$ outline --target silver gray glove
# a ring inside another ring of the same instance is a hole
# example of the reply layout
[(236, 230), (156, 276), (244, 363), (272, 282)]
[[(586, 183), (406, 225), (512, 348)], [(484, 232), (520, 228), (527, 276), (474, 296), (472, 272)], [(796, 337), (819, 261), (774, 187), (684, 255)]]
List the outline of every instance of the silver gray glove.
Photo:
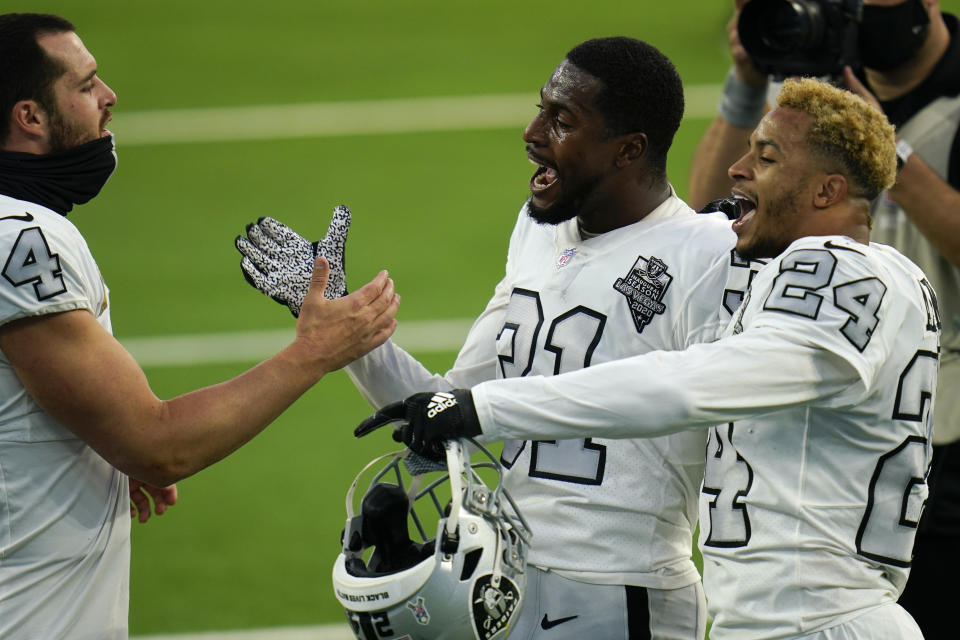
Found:
[(324, 294), (327, 299), (339, 298), (346, 294), (345, 263), (345, 245), (351, 220), (351, 213), (348, 207), (339, 204), (334, 210), (326, 235), (319, 241), (311, 242), (300, 236), (289, 227), (271, 217), (264, 217), (246, 226), (246, 236), (236, 236), (235, 246), (242, 255), (241, 266), (245, 278), (253, 287), (276, 301), (289, 307), (294, 316), (298, 316), (304, 298), (310, 285), (315, 257), (325, 257), (330, 265), (330, 275)]

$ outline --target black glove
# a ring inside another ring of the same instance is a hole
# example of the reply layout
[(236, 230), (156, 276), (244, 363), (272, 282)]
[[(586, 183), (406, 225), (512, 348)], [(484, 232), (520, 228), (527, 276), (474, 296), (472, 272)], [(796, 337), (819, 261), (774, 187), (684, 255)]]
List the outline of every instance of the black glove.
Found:
[(741, 212), (740, 203), (737, 199), (732, 196), (716, 199), (708, 203), (697, 212), (700, 213), (709, 213), (718, 211), (724, 213), (729, 220), (735, 220), (739, 217)]
[(407, 445), (411, 450), (433, 460), (441, 460), (444, 456), (444, 440), (472, 437), (482, 433), (470, 390), (456, 389), (449, 392), (438, 391), (417, 393), (404, 400), (387, 405), (362, 422), (354, 431), (355, 437), (361, 437), (389, 423), (402, 423), (394, 430), (394, 439)]
[(312, 242), (300, 236), (289, 227), (271, 217), (264, 217), (246, 227), (246, 236), (236, 236), (235, 245), (242, 255), (241, 268), (247, 281), (255, 288), (276, 301), (289, 307), (294, 316), (298, 316), (312, 277), (314, 260), (319, 256), (326, 258), (330, 266), (330, 275), (324, 294), (327, 299), (335, 299), (346, 295), (345, 264), (344, 257), (346, 240), (351, 220), (351, 212), (345, 205), (335, 207), (326, 235), (320, 241)]

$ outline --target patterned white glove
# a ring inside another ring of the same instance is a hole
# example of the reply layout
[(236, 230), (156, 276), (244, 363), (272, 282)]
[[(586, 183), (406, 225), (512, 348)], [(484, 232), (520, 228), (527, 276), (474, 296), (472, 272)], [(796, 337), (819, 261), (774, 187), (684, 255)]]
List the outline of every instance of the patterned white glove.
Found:
[(345, 245), (351, 220), (351, 213), (348, 207), (341, 205), (335, 208), (326, 235), (319, 241), (311, 242), (300, 236), (289, 227), (271, 217), (264, 217), (246, 226), (246, 238), (242, 235), (236, 237), (235, 246), (242, 255), (241, 268), (247, 281), (255, 288), (279, 303), (287, 305), (294, 316), (298, 316), (304, 298), (310, 285), (315, 257), (325, 257), (330, 265), (330, 275), (324, 294), (327, 299), (339, 298), (346, 294), (345, 263)]

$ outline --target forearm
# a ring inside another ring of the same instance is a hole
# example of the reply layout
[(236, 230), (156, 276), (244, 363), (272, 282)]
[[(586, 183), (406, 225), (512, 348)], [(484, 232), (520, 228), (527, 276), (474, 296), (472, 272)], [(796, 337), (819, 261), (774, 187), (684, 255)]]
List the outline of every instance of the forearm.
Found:
[(430, 390), (445, 390), (453, 387), (442, 376), (432, 373), (411, 355), (392, 341), (388, 341), (365, 356), (347, 365), (345, 370), (359, 392), (370, 405), (377, 409), (419, 391)]
[[(739, 420), (754, 414), (813, 401), (833, 395), (859, 380), (857, 372), (838, 357), (805, 344), (784, 341), (781, 336), (773, 334), (744, 339), (740, 335), (710, 344), (696, 345), (685, 351), (657, 352), (597, 365), (554, 377), (514, 378), (483, 383), (472, 390), (484, 440), (523, 439), (558, 439), (592, 437), (621, 438), (651, 437)], [(751, 361), (750, 367), (731, 368), (731, 363)]]
[(385, 341), (395, 327), (394, 317), (399, 301), (385, 272), (360, 290), (335, 301), (326, 301), (314, 285), (305, 300), (294, 341), (280, 353), (230, 381), (164, 402), (156, 397), (136, 361), (85, 309), (17, 320), (0, 327), (0, 347), (28, 393), (43, 410), (96, 450), (103, 458), (128, 475), (155, 486), (165, 486), (220, 459), (253, 437), (323, 375), (358, 357)]
[[(189, 476), (227, 456), (261, 432), (326, 373), (322, 368), (305, 365), (303, 359), (294, 355), (294, 347), (288, 348), (232, 379), (158, 403), (152, 414), (153, 420), (141, 425), (133, 418), (126, 428), (138, 434), (126, 443), (127, 458), (119, 451), (114, 464), (132, 476), (162, 486)], [(143, 440), (152, 441), (151, 446), (144, 446)], [(321, 423), (315, 428), (326, 428)]]
[(106, 460), (129, 476), (155, 486), (165, 486), (186, 477), (226, 456), (256, 435), (326, 373), (326, 364), (302, 356), (299, 345), (295, 342), (278, 354), (233, 379), (167, 400), (157, 398), (137, 364), (118, 344), (112, 349), (100, 348), (89, 357), (109, 361), (110, 365), (98, 371), (93, 364), (74, 359), (78, 367), (89, 374), (59, 376), (44, 368), (23, 366), (19, 372), (28, 391), (49, 414), (84, 440)]
[(701, 139), (691, 161), (689, 192), (688, 200), (691, 207), (698, 210), (712, 200), (729, 195), (733, 184), (726, 171), (746, 152), (750, 134), (753, 129), (737, 127), (729, 123), (721, 116), (717, 116)]
[(941, 253), (952, 264), (960, 266), (960, 193), (941, 178), (916, 154), (912, 154), (899, 173), (897, 183), (889, 192), (890, 197), (903, 208), (909, 218), (924, 235)]

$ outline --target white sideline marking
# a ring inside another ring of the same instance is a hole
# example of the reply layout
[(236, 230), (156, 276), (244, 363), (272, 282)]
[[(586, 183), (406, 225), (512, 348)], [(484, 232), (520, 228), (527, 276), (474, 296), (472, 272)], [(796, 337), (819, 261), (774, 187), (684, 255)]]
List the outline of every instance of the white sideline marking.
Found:
[[(291, 342), (295, 336), (293, 327), (288, 329), (241, 332), (127, 338), (119, 340), (142, 367), (182, 366), (221, 363), (257, 362), (272, 356)], [(401, 322), (393, 337), (394, 341), (408, 351), (420, 352), (455, 351), (461, 347), (474, 319), (451, 319), (443, 320)]]
[[(436, 131), (477, 130), (519, 127), (526, 125), (534, 114), (537, 95), (532, 93), (476, 96), (464, 96), (224, 107), (126, 112), (118, 110), (111, 125), (120, 146), (197, 143), (228, 141), (383, 134)], [(686, 118), (709, 118), (715, 115), (722, 89), (720, 85), (695, 85), (685, 88)]]
[(131, 636), (131, 640), (355, 640), (355, 636), (347, 624), (328, 624), (323, 625), (304, 627), (283, 627), (266, 629), (235, 631), (222, 631), (185, 634), (175, 634)]

